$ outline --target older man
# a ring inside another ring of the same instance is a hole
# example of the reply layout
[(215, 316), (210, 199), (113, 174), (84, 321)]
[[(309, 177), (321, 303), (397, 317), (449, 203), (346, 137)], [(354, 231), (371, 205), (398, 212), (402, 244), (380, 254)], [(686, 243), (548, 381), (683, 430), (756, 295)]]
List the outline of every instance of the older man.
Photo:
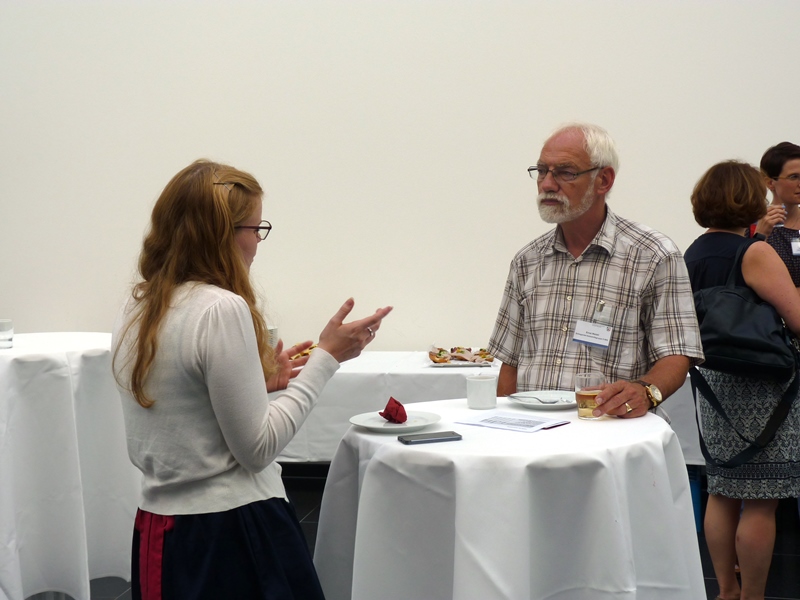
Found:
[(573, 389), (575, 373), (600, 370), (611, 383), (600, 394), (594, 416), (640, 417), (657, 406), (684, 383), (689, 367), (702, 361), (703, 356), (691, 289), (683, 257), (673, 242), (663, 234), (614, 214), (605, 203), (618, 171), (618, 157), (613, 141), (603, 128), (586, 124), (571, 124), (558, 129), (543, 145), (537, 164), (528, 171), (538, 182), (538, 208), (542, 219), (557, 226), (527, 245), (514, 256), (489, 348), (502, 362), (498, 385), (499, 395), (529, 390)]

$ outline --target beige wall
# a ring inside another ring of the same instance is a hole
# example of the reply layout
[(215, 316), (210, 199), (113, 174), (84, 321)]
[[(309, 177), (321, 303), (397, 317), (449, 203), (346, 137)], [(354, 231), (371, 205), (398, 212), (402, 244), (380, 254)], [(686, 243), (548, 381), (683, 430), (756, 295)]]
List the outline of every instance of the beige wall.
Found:
[(534, 210), (535, 185), (526, 174), (548, 132), (564, 120), (589, 120), (607, 127), (619, 144), (622, 164), (610, 202), (615, 211), (660, 229), (684, 248), (702, 231), (693, 222), (687, 196), (699, 175), (715, 161), (734, 157), (757, 163), (765, 147), (786, 139), (800, 142), (796, 56), (800, 4), (791, 0), (602, 2), (420, 1), (194, 3), (113, 1), (27, 2), (0, 2), (0, 317), (13, 318), (18, 332), (110, 329), (118, 305), (134, 275), (135, 260), (153, 201), (171, 176), (195, 158), (207, 156), (253, 172), (267, 190), (264, 214), (275, 226), (253, 265), (253, 276), (268, 299), (268, 311), (288, 343), (314, 337), (342, 301), (352, 294), (359, 317), (386, 303), (397, 307), (371, 348), (405, 350), (437, 345), (484, 344), (491, 330), (511, 257), (523, 244), (547, 229)]

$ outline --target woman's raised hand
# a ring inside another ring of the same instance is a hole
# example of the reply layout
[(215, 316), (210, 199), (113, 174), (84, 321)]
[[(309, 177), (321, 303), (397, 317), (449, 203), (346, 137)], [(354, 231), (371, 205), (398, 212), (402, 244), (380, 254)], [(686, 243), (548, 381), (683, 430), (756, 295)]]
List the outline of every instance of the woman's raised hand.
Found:
[(378, 309), (374, 314), (360, 320), (347, 323), (343, 321), (354, 308), (354, 300), (350, 297), (330, 320), (320, 335), (318, 346), (328, 352), (340, 363), (358, 356), (365, 347), (374, 339), (383, 319), (394, 308), (390, 306)]
[(784, 206), (780, 204), (770, 204), (766, 215), (759, 220), (756, 227), (756, 232), (764, 235), (768, 238), (775, 226), (783, 225), (786, 219), (786, 210)]

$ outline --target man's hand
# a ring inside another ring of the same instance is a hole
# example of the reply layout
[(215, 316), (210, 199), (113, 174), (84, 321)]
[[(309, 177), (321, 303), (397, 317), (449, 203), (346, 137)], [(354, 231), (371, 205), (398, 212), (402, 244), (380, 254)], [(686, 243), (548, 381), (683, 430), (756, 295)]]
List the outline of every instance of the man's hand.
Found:
[(644, 416), (652, 406), (643, 384), (620, 380), (607, 385), (598, 395), (597, 400), (598, 406), (593, 412), (593, 416), (598, 417), (607, 414), (624, 418), (631, 418)]
[[(607, 414), (627, 418), (644, 416), (651, 407), (651, 402), (643, 385), (629, 381), (620, 380), (607, 385), (597, 397), (598, 406), (592, 414), (597, 417)], [(648, 372), (642, 375), (641, 379), (657, 386), (661, 393), (664, 400), (680, 388), (685, 381), (690, 364), (690, 359), (682, 355), (668, 355), (656, 361)]]

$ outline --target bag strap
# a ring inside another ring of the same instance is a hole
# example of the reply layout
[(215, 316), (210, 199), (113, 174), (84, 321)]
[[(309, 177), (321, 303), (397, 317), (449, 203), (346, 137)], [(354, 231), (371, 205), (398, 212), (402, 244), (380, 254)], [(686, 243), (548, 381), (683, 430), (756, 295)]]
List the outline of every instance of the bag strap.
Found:
[(741, 265), (745, 251), (757, 240), (748, 240), (750, 243), (741, 244), (738, 249), (735, 256), (733, 265), (727, 279), (726, 286), (728, 288), (733, 288), (737, 287), (736, 282), (736, 278), (737, 272), (741, 272)]
[[(792, 381), (774, 410), (763, 430), (755, 440), (751, 441), (741, 435), (731, 422), (708, 383), (697, 368), (693, 367), (689, 371), (695, 405), (695, 415), (698, 426), (698, 434), (702, 454), (708, 463), (717, 467), (729, 469), (739, 466), (747, 462), (759, 451), (772, 441), (778, 429), (785, 419), (789, 412), (800, 388), (800, 373), (796, 372)], [(747, 442), (749, 446), (725, 462), (720, 462), (712, 457), (708, 451), (702, 436), (697, 408), (697, 392), (698, 388), (704, 397), (715, 410), (743, 441)], [(797, 352), (793, 350), (796, 363), (798, 362)]]

